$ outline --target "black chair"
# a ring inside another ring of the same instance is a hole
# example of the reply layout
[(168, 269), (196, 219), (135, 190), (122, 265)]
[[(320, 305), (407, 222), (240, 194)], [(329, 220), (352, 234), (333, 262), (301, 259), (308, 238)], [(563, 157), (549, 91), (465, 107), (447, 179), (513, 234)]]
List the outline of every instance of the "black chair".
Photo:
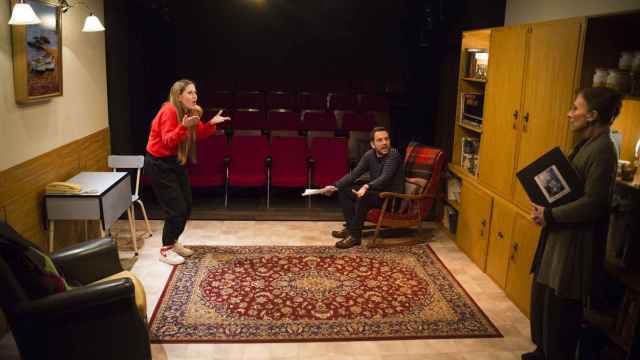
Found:
[(0, 220), (0, 303), (21, 355), (22, 359), (152, 359), (146, 321), (137, 309), (134, 293), (134, 285), (131, 279), (118, 279), (91, 284), (96, 281), (123, 271), (119, 261), (115, 241), (110, 238), (86, 241), (49, 255), (59, 273), (63, 274), (72, 289), (41, 297), (35, 297), (30, 289), (31, 283), (26, 283), (24, 273), (19, 265), (27, 247), (38, 249), (35, 245), (21, 237), (15, 230)]

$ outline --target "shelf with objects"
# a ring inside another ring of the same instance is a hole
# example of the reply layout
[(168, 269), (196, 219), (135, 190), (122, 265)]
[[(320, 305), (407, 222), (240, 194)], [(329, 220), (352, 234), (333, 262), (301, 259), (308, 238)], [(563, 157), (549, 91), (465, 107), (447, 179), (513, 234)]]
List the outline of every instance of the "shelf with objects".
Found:
[(617, 283), (620, 287), (620, 293), (607, 289), (609, 308), (587, 311), (587, 318), (595, 330), (602, 332), (623, 355), (617, 358), (634, 359), (640, 358), (640, 266), (640, 226), (637, 221), (640, 214), (640, 134), (640, 38), (628, 34), (636, 33), (640, 22), (640, 10), (612, 15), (596, 16), (587, 18), (587, 22), (581, 70), (579, 74), (580, 88), (605, 86), (616, 89), (625, 95), (621, 112), (612, 125), (611, 135), (619, 155), (618, 170), (609, 224), (605, 269), (611, 279), (609, 284)]
[(462, 42), (460, 59), (457, 96), (458, 100), (456, 111), (456, 124), (454, 128), (454, 136), (452, 156), (452, 163), (459, 166), (472, 176), (476, 176), (478, 168), (480, 139), (483, 129), (483, 115), (485, 87), (488, 80), (488, 75), (491, 29), (482, 29), (462, 33)]

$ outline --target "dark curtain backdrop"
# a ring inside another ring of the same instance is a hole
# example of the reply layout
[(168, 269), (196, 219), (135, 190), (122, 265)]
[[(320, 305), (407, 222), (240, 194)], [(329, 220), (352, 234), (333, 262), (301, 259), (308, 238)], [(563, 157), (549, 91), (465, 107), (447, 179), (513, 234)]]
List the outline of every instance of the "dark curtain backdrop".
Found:
[(203, 101), (207, 92), (230, 87), (243, 80), (281, 80), (295, 83), (301, 87), (308, 80), (370, 80), (397, 85), (390, 97), (392, 101), (391, 121), (392, 139), (401, 151), (411, 139), (447, 148), (452, 124), (451, 105), (454, 109), (460, 30), (501, 25), (504, 17), (505, 0), (494, 0), (480, 3), (469, 0), (438, 1), (418, 0), (390, 0), (368, 1), (359, 0), (325, 1), (266, 0), (184, 1), (158, 0), (110, 0), (105, 2), (109, 112), (113, 154), (143, 153), (151, 120), (166, 97), (173, 81), (185, 77), (195, 80)]

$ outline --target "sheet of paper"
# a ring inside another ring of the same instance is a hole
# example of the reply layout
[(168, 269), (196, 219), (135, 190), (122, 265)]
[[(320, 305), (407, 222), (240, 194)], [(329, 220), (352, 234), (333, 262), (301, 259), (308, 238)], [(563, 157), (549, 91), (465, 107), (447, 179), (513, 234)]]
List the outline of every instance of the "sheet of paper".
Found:
[(306, 189), (302, 195), (303, 196), (307, 196), (314, 195), (323, 194), (325, 190), (323, 189)]

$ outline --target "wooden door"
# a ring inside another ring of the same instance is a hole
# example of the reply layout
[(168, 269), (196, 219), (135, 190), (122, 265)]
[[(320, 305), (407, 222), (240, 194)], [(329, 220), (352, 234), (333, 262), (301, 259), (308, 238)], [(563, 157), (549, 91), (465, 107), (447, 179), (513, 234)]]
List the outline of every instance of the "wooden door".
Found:
[(461, 192), (461, 207), (456, 238), (459, 247), (484, 271), (485, 267), (489, 230), (489, 225), (491, 218), (492, 199), (487, 193), (472, 185), (469, 181), (464, 181)]
[(502, 200), (495, 198), (493, 203), (489, 241), (486, 268), (487, 273), (500, 287), (504, 289), (506, 285), (507, 274), (512, 238), (512, 230), (516, 212), (512, 206)]
[(531, 266), (539, 238), (541, 228), (527, 218), (520, 214), (516, 214), (513, 225), (512, 240), (512, 247), (510, 251), (509, 262), (506, 285), (506, 294), (526, 316), (530, 318), (530, 294), (533, 277), (530, 273)]
[(484, 185), (507, 199), (511, 199), (518, 135), (518, 122), (521, 115), (521, 98), (523, 86), (526, 34), (527, 26), (515, 26), (495, 29), (491, 34), (491, 38), (488, 77), (485, 93), (483, 120), (483, 130), (479, 158), (479, 181)]
[[(519, 145), (517, 164), (518, 171), (535, 160), (544, 153), (556, 146), (564, 145), (567, 134), (567, 113), (574, 99), (574, 92), (578, 54), (581, 36), (582, 20), (578, 19), (565, 20), (531, 25), (529, 34), (523, 110), (521, 126), (521, 137)], [(514, 200), (516, 204), (528, 211), (530, 204), (527, 196), (520, 184), (516, 181)]]

